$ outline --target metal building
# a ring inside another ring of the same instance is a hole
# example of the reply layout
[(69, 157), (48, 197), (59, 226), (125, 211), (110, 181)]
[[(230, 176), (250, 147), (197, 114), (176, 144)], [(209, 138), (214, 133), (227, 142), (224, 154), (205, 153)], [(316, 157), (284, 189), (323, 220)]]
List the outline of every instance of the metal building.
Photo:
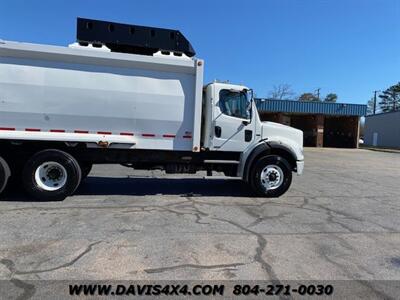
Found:
[(364, 137), (364, 141), (365, 145), (382, 147), (395, 148), (400, 148), (400, 111), (393, 111), (395, 112), (381, 113), (379, 114), (366, 116), (365, 121)]
[(359, 139), (360, 121), (360, 117), (366, 115), (367, 105), (341, 103), (307, 102), (283, 100), (263, 99), (258, 98), (256, 102), (259, 112), (261, 120), (277, 122), (300, 129), (304, 132), (304, 145), (314, 147), (358, 148)]

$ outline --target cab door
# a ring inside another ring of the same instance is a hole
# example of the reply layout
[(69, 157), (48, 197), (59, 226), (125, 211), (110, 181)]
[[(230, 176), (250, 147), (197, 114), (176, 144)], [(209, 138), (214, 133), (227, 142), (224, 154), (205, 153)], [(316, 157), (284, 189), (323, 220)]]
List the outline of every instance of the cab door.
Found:
[(213, 126), (213, 149), (220, 151), (228, 151), (243, 152), (254, 139), (254, 122), (251, 121), (251, 112), (249, 109), (249, 102), (245, 91), (226, 88), (222, 87), (218, 88), (216, 87), (214, 91)]

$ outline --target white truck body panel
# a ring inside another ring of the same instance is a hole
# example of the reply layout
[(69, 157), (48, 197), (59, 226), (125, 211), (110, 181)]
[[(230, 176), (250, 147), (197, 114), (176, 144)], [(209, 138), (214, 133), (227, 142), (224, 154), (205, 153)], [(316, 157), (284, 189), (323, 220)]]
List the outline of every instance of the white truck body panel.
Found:
[(56, 140), (65, 141), (97, 142), (102, 141), (118, 144), (125, 144), (137, 149), (200, 151), (201, 109), (203, 78), (203, 61), (186, 57), (162, 56), (148, 56), (118, 53), (52, 46), (10, 42), (0, 42), (0, 139)]
[(268, 140), (269, 143), (274, 142), (281, 145), (290, 150), (298, 161), (304, 161), (303, 146), (303, 133), (301, 130), (278, 123), (267, 121), (269, 122), (262, 122), (262, 127), (261, 125), (262, 132), (261, 134), (262, 138)]

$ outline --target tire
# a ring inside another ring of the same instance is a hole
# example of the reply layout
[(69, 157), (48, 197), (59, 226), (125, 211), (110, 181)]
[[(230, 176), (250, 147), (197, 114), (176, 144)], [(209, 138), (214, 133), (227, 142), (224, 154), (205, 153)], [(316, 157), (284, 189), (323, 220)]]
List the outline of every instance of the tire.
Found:
[(46, 201), (61, 201), (72, 194), (76, 189), (80, 183), (82, 174), (79, 164), (74, 157), (67, 153), (56, 149), (49, 149), (34, 154), (26, 163), (22, 172), (22, 180), (23, 186), (27, 193), (37, 200)]
[(12, 158), (8, 161), (11, 172), (11, 174), (7, 184), (8, 186), (7, 188), (11, 190), (18, 190), (20, 187), (22, 183), (22, 171), (24, 166), (27, 160), (23, 160)]
[(255, 163), (252, 168), (250, 175), (250, 186), (257, 196), (266, 197), (278, 197), (282, 195), (287, 191), (290, 186), (292, 179), (292, 171), (289, 164), (286, 159), (280, 156), (276, 155), (269, 155), (259, 158)]
[(4, 190), (7, 185), (7, 183), (11, 174), (10, 169), (6, 161), (1, 157), (0, 158), (0, 193)]
[(84, 163), (80, 163), (80, 167), (82, 172), (82, 180), (86, 179), (87, 177), (90, 173), (92, 169), (93, 165), (92, 163), (82, 162)]

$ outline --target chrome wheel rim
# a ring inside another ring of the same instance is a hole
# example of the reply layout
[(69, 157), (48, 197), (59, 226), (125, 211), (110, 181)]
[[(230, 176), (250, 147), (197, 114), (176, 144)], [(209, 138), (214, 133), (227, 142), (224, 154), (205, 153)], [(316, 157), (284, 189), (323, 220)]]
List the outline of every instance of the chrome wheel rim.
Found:
[(274, 190), (278, 188), (282, 185), (284, 177), (283, 171), (282, 170), (279, 166), (275, 165), (267, 165), (262, 171), (261, 173), (260, 180), (262, 186), (267, 190)]
[(66, 169), (62, 165), (58, 163), (53, 161), (49, 161), (42, 164), (36, 169), (35, 174), (35, 181), (38, 186), (42, 189), (46, 191), (55, 191), (60, 189), (64, 187), (67, 181), (68, 175)]

